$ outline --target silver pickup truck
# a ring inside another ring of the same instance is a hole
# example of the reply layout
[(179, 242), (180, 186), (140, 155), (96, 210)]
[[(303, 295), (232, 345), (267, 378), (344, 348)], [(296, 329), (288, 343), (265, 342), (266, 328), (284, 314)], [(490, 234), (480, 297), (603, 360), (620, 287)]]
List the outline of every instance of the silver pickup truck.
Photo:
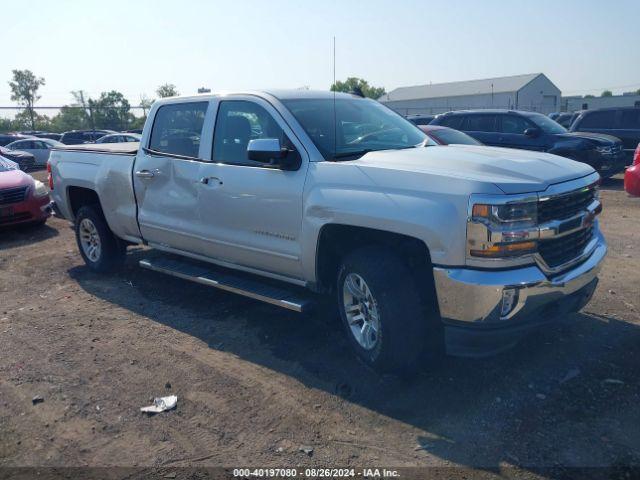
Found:
[(297, 90), (216, 94), (163, 99), (152, 106), (139, 144), (83, 145), (54, 150), (50, 157), (50, 183), (57, 213), (74, 223), (80, 253), (91, 270), (110, 271), (124, 260), (127, 245), (142, 244), (159, 251), (138, 262), (143, 267), (251, 297), (303, 313), (323, 295), (333, 296), (353, 350), (368, 364), (382, 371), (417, 367), (438, 352), (470, 356), (489, 355), (515, 344), (526, 332), (583, 307), (592, 296), (607, 247), (596, 220), (601, 208), (597, 187), (599, 175), (589, 166), (550, 154), (479, 146), (427, 146), (423, 132), (378, 102), (351, 95)]

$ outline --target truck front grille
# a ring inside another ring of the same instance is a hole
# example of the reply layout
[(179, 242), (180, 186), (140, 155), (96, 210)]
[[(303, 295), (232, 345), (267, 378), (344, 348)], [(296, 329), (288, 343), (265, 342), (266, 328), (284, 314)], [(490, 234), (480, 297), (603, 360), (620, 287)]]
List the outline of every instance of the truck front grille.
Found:
[(587, 188), (541, 200), (538, 203), (538, 219), (539, 223), (544, 223), (553, 220), (562, 220), (573, 216), (585, 211), (588, 205), (592, 203), (595, 198), (595, 185)]
[(538, 251), (545, 263), (551, 268), (555, 268), (568, 262), (580, 256), (593, 236), (594, 232), (592, 226), (567, 235), (552, 239), (544, 240), (539, 243)]
[(0, 205), (4, 205), (8, 204), (19, 203), (25, 200), (26, 195), (28, 187), (20, 187), (5, 189), (0, 189)]

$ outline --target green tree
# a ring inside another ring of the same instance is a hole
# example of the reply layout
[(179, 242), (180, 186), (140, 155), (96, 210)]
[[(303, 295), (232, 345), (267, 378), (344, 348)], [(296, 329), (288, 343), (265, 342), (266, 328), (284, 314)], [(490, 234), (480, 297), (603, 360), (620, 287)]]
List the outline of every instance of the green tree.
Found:
[(595, 98), (595, 96), (590, 94), (589, 95), (585, 95), (584, 98), (586, 99)]
[(637, 94), (635, 95), (640, 95), (640, 89), (639, 89), (635, 92)]
[(122, 130), (127, 129), (133, 117), (130, 111), (130, 105), (128, 101), (121, 92), (114, 91), (103, 92), (97, 100), (89, 99), (88, 102), (90, 114), (93, 118), (93, 128), (98, 128), (118, 130)]
[(355, 77), (348, 77), (345, 82), (337, 81), (331, 86), (330, 91), (343, 92), (355, 92), (359, 89), (365, 97), (377, 99), (386, 94), (386, 91), (384, 87), (375, 87), (369, 84), (366, 80)]
[(88, 116), (85, 110), (81, 106), (73, 105), (68, 105), (62, 107), (59, 113), (51, 119), (50, 125), (50, 130), (57, 132), (64, 132), (69, 130), (89, 128)]
[(167, 83), (167, 84), (160, 85), (156, 91), (156, 94), (161, 98), (163, 98), (175, 96), (179, 95), (179, 93), (175, 85)]
[(12, 70), (13, 80), (8, 83), (11, 89), (11, 100), (15, 101), (24, 106), (29, 117), (31, 129), (35, 129), (36, 121), (36, 117), (33, 106), (41, 98), (38, 94), (39, 88), (45, 84), (44, 78), (35, 76), (30, 70)]
[(147, 112), (155, 101), (155, 99), (151, 99), (144, 94), (140, 96), (140, 107), (142, 108), (143, 112), (143, 117), (146, 117), (147, 113)]
[(601, 97), (612, 97), (613, 95), (613, 93), (609, 90), (605, 90), (601, 93)]

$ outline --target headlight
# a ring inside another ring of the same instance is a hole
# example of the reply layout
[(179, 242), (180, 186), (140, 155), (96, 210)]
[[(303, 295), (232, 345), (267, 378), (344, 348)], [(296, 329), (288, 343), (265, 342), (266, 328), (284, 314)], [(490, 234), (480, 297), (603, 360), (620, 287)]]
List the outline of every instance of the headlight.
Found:
[(537, 201), (510, 203), (495, 205), (479, 203), (472, 206), (472, 214), (467, 227), (467, 256), (477, 258), (507, 258), (528, 255), (536, 252), (539, 233), (537, 226)]
[(37, 180), (35, 180), (35, 184), (34, 195), (36, 197), (43, 197), (48, 195), (49, 194), (48, 190), (45, 185), (41, 182)]
[(596, 146), (595, 149), (598, 153), (606, 155), (610, 155), (614, 153), (613, 148), (613, 146)]

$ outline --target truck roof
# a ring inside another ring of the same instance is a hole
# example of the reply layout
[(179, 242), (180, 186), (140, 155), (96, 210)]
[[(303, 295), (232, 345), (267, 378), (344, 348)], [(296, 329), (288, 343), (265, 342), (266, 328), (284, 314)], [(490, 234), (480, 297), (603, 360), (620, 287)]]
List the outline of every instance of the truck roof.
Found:
[[(268, 96), (274, 97), (280, 100), (303, 99), (332, 99), (334, 96), (334, 92), (322, 90), (288, 89), (270, 89), (268, 90), (225, 91), (223, 91), (187, 96), (168, 97), (158, 100), (158, 103), (169, 103), (189, 101), (207, 100), (213, 98), (223, 97), (229, 95), (256, 95), (261, 97)], [(348, 93), (335, 92), (336, 98), (360, 98), (359, 96)]]

